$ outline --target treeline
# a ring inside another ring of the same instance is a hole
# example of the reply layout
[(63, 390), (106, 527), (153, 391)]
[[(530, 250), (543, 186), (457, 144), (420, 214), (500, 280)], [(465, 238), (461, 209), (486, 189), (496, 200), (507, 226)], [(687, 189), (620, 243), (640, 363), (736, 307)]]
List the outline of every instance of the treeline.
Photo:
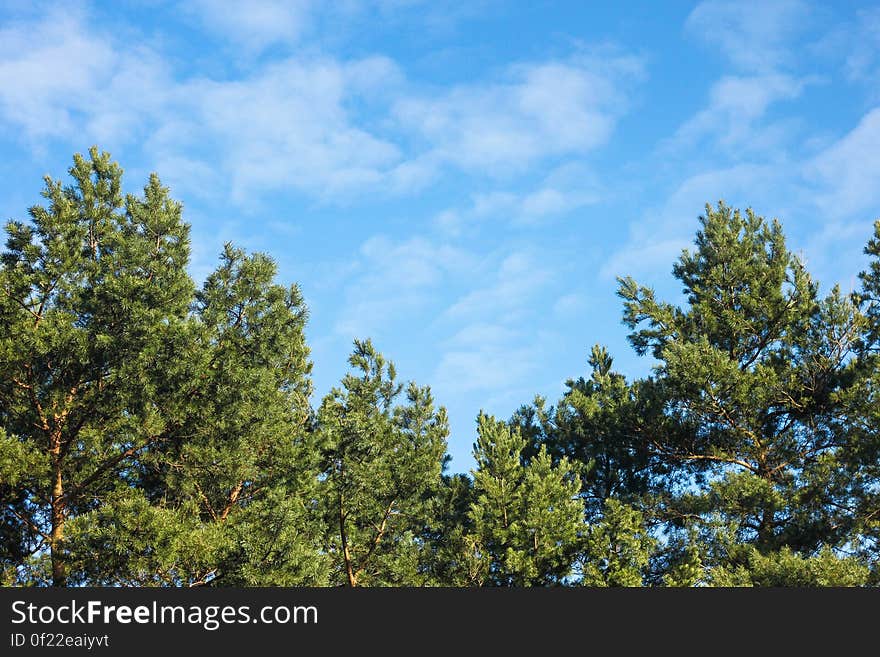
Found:
[(316, 586), (859, 586), (879, 583), (880, 493), (880, 221), (865, 251), (872, 257), (856, 292), (821, 294), (800, 260), (787, 249), (780, 224), (721, 205), (705, 208), (693, 250), (684, 251), (673, 269), (684, 290), (683, 306), (666, 302), (630, 278), (619, 279), (624, 318), (634, 350), (657, 360), (651, 376), (631, 382), (615, 370), (608, 351), (594, 346), (585, 375), (571, 380), (555, 404), (537, 397), (507, 420), (480, 414), (471, 476), (446, 473), (448, 418), (427, 387), (398, 382), (393, 365), (368, 340), (355, 342), (349, 374), (313, 409), (305, 306), (298, 287), (278, 285), (272, 259), (227, 246), (216, 269), (198, 290), (186, 272), (191, 241), (180, 208), (154, 174), (140, 196), (122, 195), (120, 166), (93, 147), (88, 157), (74, 156), (70, 184), (46, 178), (45, 203), (31, 207), (29, 222), (9, 221), (0, 282), (0, 581), (3, 585)]

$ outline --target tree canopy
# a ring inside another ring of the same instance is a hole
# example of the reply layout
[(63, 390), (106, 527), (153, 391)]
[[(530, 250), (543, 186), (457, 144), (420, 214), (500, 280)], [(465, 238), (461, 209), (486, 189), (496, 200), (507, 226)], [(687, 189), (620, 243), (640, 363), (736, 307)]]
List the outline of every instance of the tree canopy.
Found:
[(506, 420), (479, 413), (471, 473), (447, 473), (448, 415), (428, 386), (398, 381), (395, 367), (368, 339), (354, 340), (349, 373), (315, 406), (305, 331), (308, 314), (299, 286), (279, 283), (273, 258), (227, 244), (214, 271), (199, 285), (189, 276), (190, 231), (181, 206), (153, 173), (139, 195), (123, 193), (122, 168), (95, 147), (72, 160), (69, 183), (46, 177), (42, 203), (29, 208), (29, 220), (7, 222), (0, 277), (0, 583), (8, 585), (271, 586), (867, 586), (880, 580), (880, 220), (865, 247), (870, 262), (850, 295), (835, 287), (823, 294), (801, 259), (788, 249), (781, 222), (719, 203), (701, 215), (694, 243), (672, 266), (684, 293), (679, 304), (660, 299), (653, 287), (622, 276), (617, 287), (632, 348), (655, 361), (650, 375), (633, 381), (614, 369), (612, 355), (600, 344), (591, 348), (585, 375), (569, 379), (558, 402), (537, 397)]

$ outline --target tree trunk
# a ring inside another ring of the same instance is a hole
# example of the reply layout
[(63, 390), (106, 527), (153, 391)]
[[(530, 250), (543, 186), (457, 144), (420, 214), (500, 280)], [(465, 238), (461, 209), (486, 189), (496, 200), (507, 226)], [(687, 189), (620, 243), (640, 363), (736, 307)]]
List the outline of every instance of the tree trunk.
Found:
[(64, 496), (60, 443), (60, 438), (53, 438), (52, 457), (53, 479), (51, 501), (51, 522), (50, 547), (52, 570), (52, 580), (53, 586), (60, 587), (66, 586), (66, 565), (64, 560), (62, 544), (64, 536), (64, 528), (66, 512), (66, 503)]
[(345, 524), (345, 518), (343, 497), (340, 494), (339, 501), (339, 521), (340, 535), (342, 547), (342, 552), (348, 585), (351, 587), (357, 587), (357, 576), (352, 561), (352, 556), (350, 552)]
[[(759, 525), (757, 547), (763, 552), (771, 548), (773, 542), (776, 510), (770, 506), (764, 506), (761, 513), (761, 519)], [(766, 450), (762, 450), (759, 455), (758, 460), (758, 470), (757, 475), (768, 483), (772, 487), (774, 484), (774, 479), (770, 465), (768, 465), (768, 456)]]
[(771, 547), (774, 537), (775, 511), (769, 507), (765, 507), (762, 512), (762, 515), (758, 531), (758, 548), (763, 552)]

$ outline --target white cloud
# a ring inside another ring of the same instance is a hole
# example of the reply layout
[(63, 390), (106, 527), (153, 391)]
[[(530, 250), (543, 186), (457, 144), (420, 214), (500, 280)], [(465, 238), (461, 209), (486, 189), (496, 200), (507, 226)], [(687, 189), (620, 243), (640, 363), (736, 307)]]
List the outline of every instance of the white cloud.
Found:
[(123, 49), (116, 49), (109, 38), (94, 33), (85, 28), (85, 17), (73, 11), (55, 9), (40, 22), (8, 23), (0, 32), (0, 115), (5, 123), (17, 126), (33, 144), (47, 138), (75, 138), (79, 148), (83, 148), (82, 139), (97, 140), (107, 145), (138, 137), (143, 121), (163, 103), (168, 80), (164, 64), (158, 56), (147, 47), (136, 45)]
[(873, 234), (873, 217), (861, 217), (853, 220), (831, 219), (826, 217), (820, 226), (805, 239), (803, 246), (798, 252), (810, 272), (822, 285), (822, 290), (827, 291), (835, 284), (839, 284), (844, 293), (854, 292), (861, 286), (857, 274), (867, 268), (869, 259), (863, 252), (865, 244)]
[[(753, 175), (759, 171), (775, 180), (782, 178), (792, 185), (798, 175), (783, 176), (774, 166), (789, 166), (790, 172), (798, 168), (789, 164), (795, 137), (803, 127), (802, 119), (789, 115), (780, 118), (775, 106), (800, 99), (806, 86), (825, 81), (817, 75), (798, 75), (790, 71), (798, 66), (798, 53), (808, 44), (795, 42), (812, 22), (812, 7), (803, 0), (770, 0), (760, 3), (743, 3), (732, 0), (706, 0), (695, 7), (685, 22), (685, 30), (719, 52), (740, 73), (727, 73), (712, 84), (706, 106), (681, 124), (672, 137), (661, 143), (660, 155), (686, 158), (681, 167), (703, 157), (705, 170), (685, 180), (658, 214), (666, 217), (684, 211), (682, 201), (690, 205), (688, 216), (705, 203), (747, 192), (749, 203), (759, 202), (756, 196), (767, 194), (767, 180)], [(680, 240), (667, 228), (647, 240), (633, 239), (623, 251), (614, 255), (603, 270), (606, 276), (611, 274), (610, 269), (620, 267), (647, 268), (652, 261), (665, 257)], [(625, 254), (628, 249), (634, 249), (635, 258)], [(650, 227), (654, 222), (646, 221), (639, 223)]]
[(563, 189), (546, 184), (532, 191), (519, 194), (510, 192), (494, 192), (486, 194), (479, 194), (474, 197), (473, 216), (478, 217), (497, 216), (502, 214), (518, 223), (536, 223), (548, 217), (562, 215), (596, 201), (598, 196), (589, 189), (581, 191)]
[(805, 82), (785, 75), (774, 74), (751, 77), (725, 77), (713, 86), (711, 93), (711, 103), (714, 108), (732, 114), (736, 113), (750, 120), (761, 117), (771, 103), (780, 99), (795, 99), (801, 92)]
[(225, 184), (217, 170), (204, 161), (175, 153), (157, 153), (152, 168), (161, 173), (163, 183), (169, 186), (177, 194), (203, 198), (207, 198), (213, 195), (215, 190), (220, 189)]
[[(870, 234), (871, 224), (880, 206), (880, 154), (880, 106), (867, 112), (853, 129), (835, 141), (825, 144), (818, 153), (801, 161), (781, 149), (764, 156), (762, 161), (717, 167), (687, 177), (661, 206), (631, 222), (629, 239), (609, 256), (601, 267), (600, 276), (607, 279), (622, 275), (668, 279), (671, 268), (681, 249), (690, 246), (698, 226), (696, 219), (706, 202), (714, 203), (721, 198), (734, 207), (752, 206), (759, 214), (781, 218), (791, 245), (799, 245), (809, 260), (811, 271), (827, 285), (840, 280), (847, 289), (851, 286), (851, 278), (860, 266), (852, 264)], [(766, 98), (744, 107), (743, 113), (760, 112)], [(751, 139), (761, 132), (754, 128)], [(850, 254), (841, 259), (840, 253)]]
[(741, 202), (760, 209), (770, 192), (779, 191), (784, 183), (779, 178), (785, 166), (742, 164), (734, 166), (708, 171), (690, 177), (680, 184), (663, 205), (631, 223), (630, 238), (622, 247), (611, 253), (600, 269), (600, 276), (607, 280), (618, 276), (654, 274), (668, 274), (682, 249), (690, 245), (699, 226), (696, 218), (703, 213), (706, 203), (714, 204), (721, 199), (737, 208)]
[[(79, 13), (57, 11), (37, 21), (12, 22), (0, 30), (0, 118), (35, 146), (50, 139), (72, 142), (79, 151), (94, 142), (116, 153), (135, 144), (151, 163), (166, 165), (177, 182), (189, 177), (193, 193), (249, 205), (267, 192), (297, 191), (322, 200), (343, 201), (364, 190), (385, 194), (410, 193), (431, 183), (447, 166), (498, 173), (524, 170), (549, 158), (582, 154), (604, 143), (627, 104), (626, 86), (641, 75), (641, 62), (610, 50), (541, 64), (521, 64), (508, 69), (503, 80), (461, 86), (434, 95), (415, 94), (396, 64), (387, 57), (373, 56), (347, 61), (312, 55), (274, 53), (272, 60), (253, 59), (227, 79), (175, 73), (168, 61), (132, 29), (124, 36)], [(256, 50), (298, 37), (308, 22), (309, 4), (265, 2), (250, 6), (201, 2), (195, 9), (212, 30), (236, 35)], [(590, 201), (589, 194), (550, 181), (514, 198), (517, 220), (528, 222), (569, 211)]]
[(793, 38), (802, 31), (809, 21), (810, 9), (807, 3), (800, 0), (765, 0), (761, 2), (741, 2), (737, 0), (706, 0), (698, 5), (687, 18), (685, 29), (711, 47), (716, 48), (734, 64), (742, 69), (750, 71), (763, 71), (774, 70), (794, 63), (796, 52), (791, 46)]
[(353, 87), (380, 84), (382, 70), (391, 76), (395, 69), (389, 61), (374, 59), (344, 64), (331, 60), (304, 61), (289, 59), (266, 67), (254, 76), (236, 81), (193, 80), (180, 89), (184, 102), (190, 102), (188, 117), (180, 126), (184, 133), (168, 135), (165, 147), (172, 147), (179, 135), (183, 140), (203, 139), (214, 146), (219, 161), (230, 174), (233, 199), (243, 199), (255, 191), (294, 189), (328, 196), (340, 191), (374, 186), (382, 180), (387, 169), (396, 165), (401, 156), (395, 145), (359, 127), (345, 106)]
[(486, 319), (494, 321), (513, 321), (519, 318), (528, 308), (533, 295), (552, 279), (552, 272), (541, 265), (536, 257), (524, 251), (515, 251), (505, 256), (498, 266), (489, 284), (472, 290), (453, 303), (446, 311), (446, 315), (453, 318)]
[(541, 327), (527, 317), (535, 312), (540, 297), (554, 278), (554, 273), (540, 262), (536, 255), (519, 249), (508, 253), (493, 265), (490, 275), (481, 277), (485, 284), (473, 288), (449, 306), (444, 313), (445, 320), (456, 328), (455, 333), (444, 342), (444, 351), (432, 378), (440, 390), (448, 390), (457, 395), (472, 391), (492, 392), (501, 395), (510, 395), (526, 381), (540, 362), (541, 347), (535, 337)]
[(841, 45), (849, 50), (845, 63), (845, 69), (849, 79), (874, 83), (880, 78), (880, 9), (874, 8), (858, 11), (858, 24), (844, 35)]
[(313, 2), (309, 0), (250, 0), (246, 3), (235, 0), (193, 0), (185, 6), (185, 11), (196, 16), (209, 30), (255, 54), (275, 44), (286, 44), (291, 45), (297, 42), (308, 27), (310, 22)]
[(433, 291), (457, 276), (477, 268), (477, 263), (472, 256), (463, 250), (449, 245), (434, 243), (419, 236), (397, 241), (384, 236), (374, 236), (361, 245), (357, 266), (353, 270), (345, 287), (343, 308), (335, 323), (334, 332), (348, 339), (373, 335), (406, 314), (429, 310)]
[(259, 67), (237, 79), (221, 80), (194, 77), (173, 80), (164, 58), (144, 45), (123, 43), (116, 35), (94, 29), (84, 15), (59, 11), (38, 22), (12, 23), (0, 31), (0, 117), (7, 126), (18, 128), (32, 145), (42, 144), (48, 138), (73, 142), (77, 151), (95, 143), (116, 152), (133, 143), (142, 146), (151, 163), (164, 165), (172, 178), (206, 196), (228, 195), (240, 202), (259, 192), (294, 189), (328, 199), (343, 191), (375, 187), (401, 166), (402, 156), (398, 146), (360, 126), (349, 105), (354, 97), (381, 97), (402, 80), (395, 63), (382, 56), (342, 62), (331, 59), (287, 59)]
[(581, 293), (572, 292), (559, 297), (553, 304), (553, 314), (560, 317), (570, 317), (581, 311), (585, 306), (586, 301)]
[(458, 394), (476, 392), (474, 391), (502, 393), (528, 379), (538, 364), (537, 355), (534, 350), (524, 347), (510, 347), (487, 342), (483, 342), (477, 345), (449, 350), (444, 353), (432, 379), (437, 390), (442, 391), (451, 390)]
[(871, 103), (880, 102), (880, 90), (877, 85), (880, 80), (880, 7), (861, 7), (848, 15), (845, 19), (827, 25), (826, 30), (814, 44), (810, 44), (810, 54), (814, 54), (826, 61), (839, 66), (847, 81), (859, 83)]
[(387, 173), (386, 181), (388, 185), (387, 190), (395, 193), (412, 193), (423, 189), (435, 179), (439, 172), (439, 163), (431, 156), (423, 155), (402, 162), (390, 169)]
[(679, 126), (674, 135), (662, 144), (659, 153), (678, 157), (680, 166), (692, 168), (702, 157), (704, 170), (687, 175), (665, 202), (643, 218), (632, 223), (630, 240), (607, 259), (600, 272), (603, 277), (655, 272), (661, 267), (667, 274), (682, 248), (689, 244), (697, 227), (696, 218), (706, 204), (723, 199), (733, 204), (767, 208), (772, 201), (777, 209), (782, 187), (793, 189), (800, 184), (797, 164), (791, 162), (794, 137), (802, 127), (800, 120), (789, 115), (782, 119), (774, 111), (779, 104), (800, 100), (807, 86), (825, 81), (817, 75), (798, 75), (791, 72), (798, 63), (796, 40), (811, 22), (812, 7), (802, 0), (775, 0), (754, 4), (723, 0), (707, 0), (699, 4), (688, 17), (684, 29), (720, 52), (739, 73), (727, 73), (712, 84), (705, 107)]
[[(530, 397), (545, 349), (542, 322), (533, 321), (549, 287), (557, 278), (545, 259), (530, 250), (504, 249), (488, 254), (421, 237), (400, 240), (378, 235), (361, 244), (356, 262), (343, 285), (341, 309), (334, 326), (334, 342), (371, 335), (381, 342), (383, 333), (403, 330), (408, 340), (418, 344), (423, 333), (430, 334), (439, 351), (423, 355), (430, 369), (423, 379), (431, 384), (437, 398), (469, 423), (480, 406), (493, 409), (509, 406)], [(562, 313), (575, 309), (579, 303), (573, 294), (554, 305)]]
[(589, 190), (579, 191), (562, 189), (549, 185), (545, 185), (523, 193), (517, 193), (506, 191), (496, 191), (476, 194), (473, 198), (472, 206), (461, 218), (476, 220), (492, 218), (512, 221), (516, 223), (527, 224), (537, 223), (546, 218), (564, 214), (595, 201), (598, 197)]
[(527, 166), (551, 156), (583, 153), (595, 149), (609, 138), (616, 120), (626, 109), (625, 84), (642, 73), (640, 63), (635, 59), (606, 53), (603, 57), (517, 66), (510, 69), (507, 82), (462, 85), (431, 97), (412, 96), (398, 101), (392, 109), (401, 126), (421, 137), (432, 159), (471, 171), (500, 175), (521, 171)]
[(444, 234), (459, 236), (465, 228), (491, 221), (521, 225), (537, 225), (549, 219), (566, 215), (586, 206), (597, 202), (601, 197), (600, 184), (591, 170), (581, 164), (572, 162), (555, 168), (535, 187), (524, 191), (497, 190), (475, 193), (466, 207), (444, 210), (435, 217), (435, 224)]
[(668, 239), (632, 240), (626, 246), (612, 254), (603, 264), (600, 270), (600, 276), (606, 280), (618, 277), (633, 276), (650, 273), (670, 273), (673, 264), (683, 249), (689, 246), (691, 240), (684, 236)]
[(477, 321), (465, 326), (454, 334), (446, 343), (458, 347), (471, 347), (489, 344), (500, 344), (514, 340), (517, 336), (516, 330), (498, 323), (484, 322)]
[(847, 216), (870, 209), (876, 210), (876, 206), (880, 201), (880, 129), (880, 108), (875, 108), (864, 115), (857, 126), (842, 138), (824, 150), (805, 166), (805, 176), (822, 184), (817, 196), (817, 202), (824, 212), (833, 217)]
[(698, 140), (707, 137), (724, 149), (767, 151), (784, 134), (784, 124), (765, 126), (760, 121), (772, 104), (798, 98), (809, 80), (776, 73), (752, 76), (724, 76), (712, 86), (707, 107), (683, 124), (677, 131), (671, 142), (675, 146), (693, 146)]

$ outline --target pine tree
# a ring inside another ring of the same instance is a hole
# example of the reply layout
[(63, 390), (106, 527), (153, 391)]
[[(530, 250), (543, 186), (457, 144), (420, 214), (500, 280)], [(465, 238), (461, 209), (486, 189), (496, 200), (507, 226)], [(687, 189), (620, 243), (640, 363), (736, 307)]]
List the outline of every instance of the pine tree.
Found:
[(731, 587), (747, 587), (751, 586), (770, 587), (847, 587), (864, 586), (870, 582), (870, 570), (863, 560), (854, 557), (840, 556), (826, 546), (813, 555), (805, 556), (796, 553), (786, 546), (777, 551), (764, 554), (751, 545), (737, 545), (735, 549), (735, 558), (726, 560), (726, 565), (717, 566), (708, 572), (708, 581), (712, 586)]
[(847, 448), (844, 461), (846, 475), (853, 488), (851, 507), (855, 529), (851, 547), (866, 558), (873, 566), (873, 581), (880, 582), (880, 220), (874, 223), (874, 234), (863, 251), (871, 258), (868, 269), (860, 273), (862, 286), (855, 296), (866, 317), (857, 364), (858, 375), (856, 384), (844, 400), (848, 409), (848, 426), (853, 437)]
[(68, 578), (65, 531), (68, 520), (92, 509), (117, 478), (125, 476), (140, 454), (165, 438), (165, 429), (149, 393), (161, 376), (162, 364), (155, 361), (166, 339), (172, 339), (185, 318), (193, 286), (185, 271), (189, 250), (189, 228), (180, 221), (181, 206), (170, 199), (156, 176), (151, 177), (142, 198), (121, 194), (121, 168), (93, 147), (88, 160), (78, 154), (70, 171), (74, 184), (66, 186), (47, 177), (43, 194), (49, 205), (30, 207), (31, 223), (9, 222), (0, 283), (3, 291), (0, 306), (0, 395), (5, 432), (4, 449), (21, 455), (21, 467), (11, 491), (4, 491), (4, 515), (16, 518), (19, 525), (14, 567), (27, 565), (35, 580), (63, 586)]
[(44, 194), (50, 205), (30, 208), (31, 223), (10, 222), (0, 278), (0, 323), (0, 415), (4, 431), (0, 439), (0, 458), (5, 582), (190, 585), (214, 582), (278, 583), (323, 581), (317, 540), (309, 540), (316, 473), (303, 446), (308, 415), (309, 366), (303, 332), (305, 311), (298, 289), (273, 285), (274, 265), (266, 256), (248, 256), (228, 246), (220, 266), (197, 295), (187, 273), (190, 228), (182, 220), (182, 209), (153, 174), (141, 198), (122, 194), (122, 169), (94, 148), (88, 159), (75, 155), (71, 186), (47, 178)]
[(341, 388), (336, 388), (325, 397), (319, 411), (317, 433), (322, 453), (321, 495), (327, 532), (326, 550), (333, 562), (332, 582), (349, 586), (416, 585), (425, 581), (419, 562), (422, 536), (429, 522), (429, 499), (439, 491), (445, 459), (448, 425), (445, 408), (436, 409), (429, 388), (410, 383), (406, 388), (404, 404), (394, 404), (405, 388), (396, 381), (396, 369), (368, 341), (356, 341), (349, 363), (354, 370), (343, 378)]
[(657, 542), (647, 529), (641, 512), (613, 498), (607, 498), (601, 519), (590, 526), (587, 533), (582, 558), (583, 562), (581, 584), (594, 587), (642, 587), (649, 563)]
[(473, 472), (473, 501), (469, 512), (473, 530), (467, 544), (480, 567), (474, 574), (475, 583), (498, 586), (539, 586), (565, 583), (571, 574), (583, 523), (583, 507), (579, 497), (579, 481), (564, 456), (555, 466), (546, 450), (542, 449), (525, 465), (522, 460), (522, 453), (526, 443), (517, 430), (492, 417), (481, 414), (478, 419), (478, 438), (473, 451), (478, 468)]
[(87, 157), (75, 155), (68, 185), (46, 177), (43, 204), (31, 207), (29, 222), (10, 221), (0, 267), (0, 585), (294, 586), (298, 585), (615, 586), (860, 586), (880, 582), (880, 220), (865, 250), (871, 259), (858, 291), (846, 296), (836, 287), (822, 298), (800, 259), (788, 250), (779, 223), (725, 206), (707, 207), (693, 250), (684, 251), (672, 270), (685, 289), (682, 305), (658, 301), (653, 290), (627, 278), (618, 282), (631, 344), (657, 361), (652, 376), (629, 383), (598, 344), (591, 351), (589, 376), (572, 379), (555, 407), (538, 397), (506, 423), (480, 413), (472, 475), (446, 475), (448, 420), (427, 387), (397, 383), (395, 368), (367, 341), (355, 341), (349, 372), (312, 412), (311, 362), (304, 335), (307, 313), (299, 287), (278, 285), (273, 259), (226, 245), (218, 266), (198, 290), (188, 275), (189, 229), (176, 202), (154, 173), (139, 196), (122, 193), (122, 169), (94, 147)]
[(566, 390), (557, 404), (548, 408), (543, 398), (537, 397), (532, 405), (520, 407), (511, 420), (511, 425), (519, 428), (527, 443), (524, 453), (527, 459), (544, 447), (555, 460), (565, 456), (580, 473), (582, 491), (588, 522), (594, 522), (601, 518), (606, 508), (606, 500), (613, 499), (650, 511), (668, 483), (669, 473), (665, 463), (650, 447), (649, 437), (676, 430), (663, 414), (663, 399), (655, 394), (649, 381), (627, 382), (624, 376), (612, 369), (612, 358), (604, 347), (594, 344), (588, 362), (592, 370), (589, 377), (565, 381)]
[(865, 314), (869, 320), (865, 328), (865, 342), (863, 346), (868, 352), (875, 353), (880, 350), (880, 219), (874, 222), (874, 235), (868, 242), (864, 250), (865, 254), (871, 257), (868, 269), (859, 274), (862, 286), (858, 294), (858, 301), (863, 305)]
[(425, 584), (437, 586), (477, 586), (481, 580), (483, 565), (474, 547), (473, 523), (469, 514), (473, 497), (473, 482), (467, 474), (443, 475), (440, 487), (428, 500), (427, 523), (420, 538), (419, 569), (423, 573)]
[(104, 501), (99, 511), (77, 518), (71, 538), (85, 556), (96, 551), (119, 555), (119, 560), (84, 561), (81, 565), (90, 582), (182, 585), (217, 584), (319, 584), (326, 581), (326, 561), (321, 554), (316, 501), (317, 458), (308, 442), (310, 370), (303, 332), (306, 314), (299, 290), (274, 284), (275, 264), (261, 253), (249, 256), (227, 244), (219, 266), (195, 296), (185, 340), (165, 343), (167, 362), (176, 362), (154, 392), (164, 411), (165, 433), (163, 441), (141, 456), (139, 472)]
[[(684, 285), (685, 307), (657, 301), (653, 290), (621, 278), (619, 293), (625, 301), (624, 322), (633, 330), (629, 337), (638, 354), (650, 353), (658, 360), (653, 381), (665, 398), (669, 414), (683, 430), (651, 436), (652, 449), (693, 476), (692, 485), (676, 499), (678, 518), (697, 518), (707, 525), (718, 517), (725, 531), (732, 531), (738, 544), (752, 545), (762, 556), (787, 548), (806, 557), (827, 547), (838, 547), (849, 541), (853, 520), (846, 510), (852, 489), (839, 460), (850, 439), (840, 399), (853, 383), (853, 361), (863, 320), (853, 302), (835, 289), (822, 299), (800, 260), (787, 249), (781, 227), (751, 212), (734, 211), (722, 203), (717, 208), (707, 207), (693, 251), (684, 251), (672, 272)], [(741, 558), (728, 551), (727, 559)]]

